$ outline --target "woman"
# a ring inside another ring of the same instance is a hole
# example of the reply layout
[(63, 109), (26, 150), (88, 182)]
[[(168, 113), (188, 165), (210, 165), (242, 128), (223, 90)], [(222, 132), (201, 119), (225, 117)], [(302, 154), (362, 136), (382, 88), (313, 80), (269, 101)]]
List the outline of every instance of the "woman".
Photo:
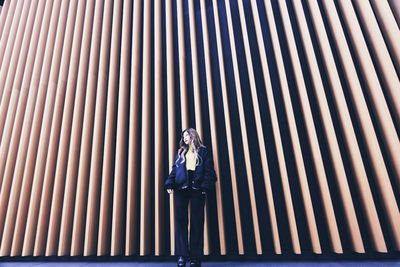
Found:
[[(165, 182), (165, 186), (169, 194), (174, 192), (175, 220), (175, 235), (176, 255), (178, 255), (178, 266), (186, 266), (186, 260), (190, 259), (190, 267), (201, 266), (201, 257), (203, 253), (204, 211), (205, 197), (210, 188), (211, 184), (216, 181), (216, 176), (213, 165), (212, 155), (203, 144), (196, 130), (192, 128), (188, 128), (182, 132), (179, 147), (176, 158), (171, 171)], [(190, 244), (188, 244), (188, 204), (190, 200), (191, 206), (190, 223), (191, 227), (190, 234)]]

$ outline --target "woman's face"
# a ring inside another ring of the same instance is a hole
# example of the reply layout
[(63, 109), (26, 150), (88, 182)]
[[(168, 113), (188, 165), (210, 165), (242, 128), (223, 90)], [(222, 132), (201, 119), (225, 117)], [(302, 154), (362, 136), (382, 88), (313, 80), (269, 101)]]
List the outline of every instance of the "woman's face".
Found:
[(190, 136), (188, 132), (186, 130), (183, 135), (183, 140), (186, 145), (189, 145), (191, 142), (192, 141)]

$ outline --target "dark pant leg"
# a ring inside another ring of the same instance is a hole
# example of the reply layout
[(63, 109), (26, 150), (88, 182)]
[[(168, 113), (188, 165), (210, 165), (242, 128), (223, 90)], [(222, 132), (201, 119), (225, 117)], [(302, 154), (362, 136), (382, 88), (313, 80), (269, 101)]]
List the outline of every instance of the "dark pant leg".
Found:
[(200, 190), (191, 190), (191, 210), (190, 223), (191, 227), (190, 232), (190, 256), (193, 258), (199, 258), (203, 255), (204, 233), (204, 215), (205, 195), (202, 194)]
[(174, 200), (175, 216), (175, 255), (189, 257), (188, 238), (188, 205), (190, 196), (188, 190), (175, 190), (174, 196), (175, 202)]

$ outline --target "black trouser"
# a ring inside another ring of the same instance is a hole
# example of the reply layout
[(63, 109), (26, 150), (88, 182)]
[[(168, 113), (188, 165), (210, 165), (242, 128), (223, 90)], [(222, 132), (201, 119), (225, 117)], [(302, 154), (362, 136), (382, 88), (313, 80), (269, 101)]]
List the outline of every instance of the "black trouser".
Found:
[[(204, 213), (205, 195), (199, 190), (194, 190), (189, 187), (181, 190), (176, 190), (174, 194), (175, 198), (175, 235), (176, 255), (194, 258), (200, 258), (203, 254), (203, 246), (204, 240), (203, 236), (204, 232)], [(189, 200), (191, 204), (190, 223), (191, 227), (190, 234), (190, 248), (188, 245), (188, 206)], [(193, 175), (192, 171), (188, 171), (189, 175)]]

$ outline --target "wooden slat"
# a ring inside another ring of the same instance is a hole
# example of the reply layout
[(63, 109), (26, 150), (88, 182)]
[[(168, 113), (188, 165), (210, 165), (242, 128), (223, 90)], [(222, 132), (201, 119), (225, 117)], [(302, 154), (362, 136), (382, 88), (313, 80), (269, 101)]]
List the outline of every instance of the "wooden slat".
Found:
[[(167, 82), (167, 92), (168, 134), (168, 167), (169, 165), (168, 172), (171, 172), (171, 167), (174, 163), (176, 154), (177, 144), (177, 139), (175, 130), (177, 126), (176, 119), (176, 112), (175, 89), (175, 72), (174, 55), (173, 32), (174, 32), (173, 25), (172, 1), (165, 1), (166, 34), (166, 54)], [(169, 231), (170, 235), (170, 239), (171, 255), (175, 255), (175, 234), (174, 229), (175, 225), (174, 208), (174, 195), (169, 193), (169, 209), (170, 227)]]
[[(258, 217), (257, 212), (256, 195), (255, 197), (253, 171), (251, 165), (250, 153), (248, 141), (247, 130), (247, 126), (246, 119), (244, 115), (244, 111), (242, 93), (242, 87), (240, 81), (239, 72), (239, 68), (237, 58), (236, 46), (234, 36), (233, 26), (230, 3), (229, 0), (226, 0), (225, 3), (226, 10), (228, 23), (229, 37), (231, 46), (231, 50), (233, 61), (233, 66), (235, 83), (235, 87), (237, 96), (237, 100), (239, 111), (240, 125), (241, 129), (241, 133), (243, 145), (246, 170), (248, 185), (249, 194), (250, 194), (251, 211), (253, 222), (254, 239), (257, 254), (262, 254), (262, 248)], [(263, 164), (263, 171), (264, 177), (268, 176), (266, 168), (266, 164)], [(258, 130), (258, 137), (261, 138), (260, 133)], [(262, 146), (262, 150), (264, 150), (266, 146)], [(264, 145), (264, 142), (261, 143)]]
[[(205, 0), (201, 0), (200, 3), (201, 15), (203, 42), (205, 57), (206, 76), (207, 86), (208, 105), (210, 112), (210, 120), (211, 136), (214, 164), (217, 176), (217, 177), (221, 177), (221, 173), (218, 159), (220, 154), (218, 149), (217, 128), (217, 123), (214, 104), (215, 102), (213, 94), (214, 90), (212, 81), (211, 64), (210, 60), (209, 43), (208, 23), (207, 22)], [(218, 214), (218, 219), (220, 246), (220, 252), (223, 256), (227, 253), (226, 250), (225, 221), (223, 212), (222, 193), (220, 179), (218, 179), (216, 183), (217, 208)]]
[(154, 65), (155, 69), (154, 73), (155, 89), (154, 112), (155, 116), (154, 131), (156, 133), (154, 142), (155, 146), (154, 154), (155, 156), (154, 161), (155, 189), (154, 187), (155, 201), (155, 224), (154, 237), (155, 241), (154, 252), (155, 255), (160, 255), (164, 254), (165, 250), (164, 242), (166, 234), (164, 204), (165, 195), (164, 182), (164, 178), (163, 139), (164, 134), (163, 119), (164, 119), (163, 112), (163, 72), (162, 74), (163, 66), (162, 43), (162, 0), (154, 0)]
[[(36, 16), (42, 16), (44, 9), (44, 0), (40, 4), (36, 1), (32, 3), (27, 23), (27, 27), (21, 50), (21, 54), (16, 73), (15, 80), (13, 86), (14, 87), (13, 91), (19, 92), (21, 90), (20, 96), (17, 109), (17, 113), (15, 118), (14, 131), (13, 136), (6, 137), (7, 139), (11, 138), (11, 146), (9, 154), (8, 164), (12, 162), (10, 166), (14, 167), (16, 154), (15, 155), (21, 133), (22, 124), (28, 96), (28, 88), (21, 88), (23, 78), (24, 70), (26, 70), (26, 74), (27, 76), (31, 74), (32, 66), (34, 64), (29, 64), (29, 59), (30, 53), (36, 49), (37, 45), (38, 36), (40, 28), (40, 19), (35, 19)], [(21, 195), (22, 177), (13, 180), (12, 193), (5, 226), (5, 234), (11, 236), (10, 238), (4, 236), (3, 239), (2, 250), (5, 255), (10, 255), (11, 253), (12, 238), (14, 234), (16, 218)], [(29, 49), (30, 45), (35, 48), (33, 50)]]
[[(10, 79), (13, 83), (15, 72), (16, 64), (18, 60), (21, 45), (21, 41), (24, 35), (24, 29), (26, 25), (27, 14), (29, 10), (30, 4), (25, 4), (24, 6), (24, 1), (19, 1), (15, 11), (14, 18), (11, 25), (11, 30), (12, 34), (7, 38), (6, 46), (2, 60), (0, 63), (0, 132), (0, 141), (2, 138), (6, 117), (8, 113), (8, 108), (11, 96), (12, 91), (10, 84)], [(0, 231), (3, 228), (0, 224)]]
[(43, 184), (43, 176), (37, 176), (34, 168), (42, 162), (37, 161), (38, 151), (41, 145), (40, 138), (43, 117), (47, 120), (49, 119), (48, 115), (44, 115), (44, 109), (52, 100), (54, 94), (54, 90), (48, 90), (49, 78), (51, 71), (51, 64), (53, 55), (58, 23), (58, 18), (60, 13), (60, 9), (62, 5), (62, 1), (56, 1), (53, 6), (53, 8), (50, 21), (48, 38), (46, 43), (42, 69), (41, 70), (39, 83), (38, 96), (34, 113), (32, 129), (30, 136), (28, 151), (23, 179), (33, 180), (32, 191), (31, 197), (29, 203), (28, 218), (27, 218), (23, 252), (23, 255), (32, 255), (33, 253), (36, 232), (37, 224), (37, 218), (39, 210), (40, 201)]
[[(29, 136), (32, 128), (35, 106), (37, 99), (38, 87), (45, 49), (43, 49), (46, 43), (52, 9), (54, 1), (40, 2), (39, 10), (42, 12), (37, 14), (43, 18), (35, 20), (35, 28), (37, 27), (38, 33), (34, 36), (36, 40), (32, 42), (30, 49), (27, 62), (31, 67), (27, 69), (23, 79), (21, 88), (24, 92), (29, 90), (25, 115), (21, 114), (19, 118), (23, 121), (20, 140), (17, 133), (11, 141), (12, 151), (18, 150), (17, 154), (7, 162), (5, 170), (5, 178), (14, 175), (17, 177), (23, 177), (25, 169), (28, 147), (30, 140)], [(22, 179), (21, 195), (19, 201), (16, 223), (16, 227), (14, 233), (11, 255), (21, 255), (25, 231), (32, 185), (32, 176), (27, 179)], [(22, 93), (21, 97), (25, 96)]]
[(141, 180), (140, 197), (140, 255), (145, 255), (149, 254), (151, 249), (150, 242), (151, 233), (150, 222), (150, 201), (151, 180), (150, 162), (151, 158), (150, 153), (151, 152), (149, 148), (146, 144), (150, 144), (151, 140), (151, 136), (150, 131), (152, 130), (151, 109), (152, 108), (151, 101), (151, 52), (151, 11), (152, 5), (151, 1), (144, 1), (143, 18), (143, 61), (142, 84), (142, 116), (141, 139), (142, 146), (141, 147), (141, 171), (140, 176)]
[(105, 131), (102, 178), (101, 191), (99, 229), (98, 238), (97, 255), (108, 255), (111, 251), (111, 236), (112, 208), (111, 204), (112, 200), (112, 193), (113, 173), (115, 146), (115, 137), (117, 101), (117, 88), (119, 73), (121, 38), (122, 16), (123, 0), (114, 1), (113, 11), (110, 60), (110, 66), (115, 66), (110, 69), (107, 90), (107, 105)]
[(398, 25), (400, 28), (400, 4), (398, 0), (388, 0), (389, 3), (391, 7), (393, 14), (396, 19)]
[(99, 65), (97, 81), (93, 134), (93, 140), (91, 156), (88, 198), (87, 217), (85, 232), (84, 252), (84, 256), (96, 255), (99, 225), (100, 195), (102, 171), (102, 161), (104, 145), (103, 143), (105, 132), (104, 126), (105, 126), (107, 91), (107, 84), (109, 71), (111, 39), (111, 27), (113, 8), (113, 1), (105, 1), (104, 6), (102, 24), (101, 40)]
[(331, 196), (327, 182), (326, 171), (323, 162), (316, 131), (314, 121), (312, 116), (311, 109), (307, 94), (306, 87), (298, 53), (295, 43), (292, 26), (289, 17), (289, 15), (285, 1), (280, 0), (279, 2), (280, 11), (283, 20), (285, 35), (288, 41), (290, 57), (293, 65), (297, 88), (299, 94), (302, 112), (306, 123), (307, 135), (311, 148), (313, 160), (318, 181), (319, 188), (324, 208), (324, 211), (329, 233), (332, 249), (336, 253), (342, 253), (343, 251), (342, 246), (332, 202)]
[[(382, 252), (386, 252), (386, 247), (378, 216), (376, 210), (364, 165), (361, 155), (360, 149), (357, 142), (357, 138), (355, 132), (350, 116), (350, 112), (347, 106), (342, 86), (335, 63), (333, 54), (330, 48), (329, 42), (318, 5), (317, 1), (313, 0), (307, 2), (310, 8), (314, 26), (316, 29), (318, 40), (322, 51), (323, 57), (330, 83), (335, 102), (339, 115), (343, 131), (346, 138), (346, 145), (350, 155), (354, 172), (359, 190), (361, 193), (363, 209), (367, 217), (369, 228), (377, 250)], [(355, 241), (353, 237), (353, 242)]]
[[(0, 25), (5, 25), (6, 20), (9, 13), (10, 7), (10, 3), (13, 2), (15, 3), (15, 1), (6, 1), (2, 7), (1, 5), (0, 21)], [(0, 30), (0, 40), (1, 42), (2, 34), (3, 32), (5, 27), (1, 27)]]
[(307, 28), (307, 24), (303, 9), (303, 7), (300, 2), (295, 2), (294, 7), (301, 34), (303, 45), (304, 45), (308, 64), (312, 78), (314, 92), (317, 98), (319, 110), (322, 117), (325, 135), (328, 141), (329, 151), (334, 169), (335, 177), (337, 182), (342, 203), (346, 203), (343, 207), (350, 236), (353, 248), (356, 252), (361, 253), (365, 252), (357, 219), (352, 198), (350, 192), (349, 186), (346, 178), (347, 176), (345, 171), (342, 157), (340, 151), (331, 115), (328, 106), (327, 98), (324, 92), (322, 80), (319, 70), (315, 52), (313, 48), (310, 34)]
[[(264, 84), (267, 92), (268, 104), (270, 111), (270, 115), (272, 123), (275, 142), (278, 154), (278, 160), (281, 177), (282, 186), (284, 194), (285, 204), (287, 211), (289, 225), (293, 249), (295, 254), (300, 254), (301, 250), (300, 245), (292, 200), (289, 184), (287, 170), (284, 157), (278, 123), (278, 118), (275, 109), (272, 92), (272, 87), (266, 66), (266, 57), (264, 57), (262, 61), (264, 80)], [(257, 96), (255, 89), (255, 80), (252, 60), (251, 59), (249, 40), (245, 25), (243, 5), (239, 4), (239, 8), (242, 25), (242, 31), (244, 36), (244, 40), (246, 52), (246, 59), (247, 59), (253, 99), (256, 109), (258, 109), (258, 105)], [(271, 217), (273, 222), (274, 245), (276, 254), (280, 254), (281, 252), (277, 230), (275, 210), (273, 204), (271, 184), (269, 174), (265, 178), (264, 176), (266, 188)], [(256, 115), (256, 124), (261, 126), (261, 119), (259, 115)], [(267, 160), (265, 151), (261, 153), (261, 154), (265, 161)], [(261, 149), (266, 145), (262, 141), (260, 144)], [(254, 3), (252, 11), (256, 10)], [(260, 41), (260, 31), (258, 36)], [(261, 31), (260, 26), (257, 30)], [(256, 114), (261, 112), (258, 110)], [(258, 131), (262, 132), (262, 128)], [(264, 48), (262, 45), (262, 51)]]
[(177, 10), (178, 42), (179, 66), (179, 86), (181, 95), (180, 100), (181, 110), (182, 126), (182, 130), (189, 127), (189, 112), (187, 90), (186, 64), (185, 41), (184, 21), (183, 6), (183, 0), (176, 0)]
[[(50, 132), (52, 125), (52, 120), (55, 103), (56, 91), (57, 91), (60, 67), (63, 62), (61, 62), (66, 26), (68, 11), (68, 2), (64, 1), (61, 5), (58, 19), (57, 33), (54, 45), (54, 51), (51, 61), (51, 68), (48, 82), (46, 100), (44, 110), (43, 120), (41, 128), (34, 175), (34, 181), (39, 181), (39, 186), (47, 189), (51, 188), (53, 184), (49, 184), (48, 176), (45, 176), (46, 164), (49, 147)], [(36, 213), (32, 215), (33, 220), (37, 221), (36, 229), (32, 229), (32, 231), (36, 231), (34, 247), (34, 255), (44, 255), (45, 242), (47, 235), (47, 228), (44, 228), (42, 224), (38, 224), (41, 222), (39, 214), (44, 201), (49, 202), (46, 198), (47, 196), (47, 190), (42, 191), (42, 188), (37, 187), (39, 192), (37, 195), (37, 206), (33, 209), (38, 209)], [(47, 64), (46, 60), (43, 64)], [(45, 198), (41, 195), (46, 195)]]
[(57, 84), (55, 104), (54, 105), (54, 111), (51, 126), (50, 140), (49, 142), (45, 173), (44, 174), (44, 184), (46, 185), (43, 190), (39, 214), (39, 218), (37, 232), (37, 237), (35, 244), (35, 254), (44, 255), (45, 253), (49, 227), (51, 206), (55, 183), (55, 173), (57, 161), (58, 146), (61, 128), (62, 116), (64, 105), (66, 89), (67, 84), (66, 84), (69, 66), (72, 44), (74, 26), (77, 8), (77, 1), (70, 1), (68, 9), (68, 16), (63, 47), (60, 67), (60, 71)]
[(364, 211), (367, 217), (369, 228), (374, 241), (375, 247), (377, 251), (386, 252), (386, 247), (381, 227), (369, 184), (363, 161), (362, 161), (360, 149), (357, 143), (357, 138), (351, 121), (350, 114), (343, 91), (343, 89), (335, 63), (332, 51), (329, 47), (329, 42), (318, 5), (315, 0), (311, 0), (307, 2), (310, 7), (312, 19), (317, 32), (318, 39), (322, 52), (325, 65), (328, 71), (328, 75), (331, 88), (336, 88), (331, 92), (333, 93), (336, 106), (339, 112), (339, 116), (346, 139), (346, 145), (350, 154), (353, 169), (357, 180), (357, 184), (361, 194)]
[(126, 0), (123, 2), (122, 25), (122, 29), (120, 69), (118, 92), (117, 130), (116, 135), (116, 153), (115, 162), (114, 185), (113, 202), (111, 255), (119, 255), (123, 253), (122, 247), (124, 242), (123, 241), (125, 213), (125, 191), (126, 185), (125, 185), (127, 153), (126, 147), (128, 123), (126, 116), (128, 115), (129, 81), (129, 68), (130, 62), (129, 57), (131, 42), (131, 28), (132, 6), (130, 0)]
[(310, 191), (308, 184), (308, 181), (301, 149), (300, 144), (299, 136), (295, 121), (294, 112), (290, 96), (288, 82), (284, 65), (282, 54), (278, 37), (277, 28), (270, 0), (264, 0), (265, 8), (267, 15), (269, 27), (271, 35), (272, 43), (274, 50), (274, 55), (277, 62), (278, 73), (283, 97), (284, 104), (289, 126), (291, 140), (293, 145), (294, 155), (296, 163), (297, 172), (299, 179), (307, 223), (313, 252), (318, 254), (322, 252), (315, 219), (314, 210), (311, 200)]
[(244, 248), (243, 232), (240, 214), (239, 201), (237, 181), (236, 173), (236, 169), (234, 160), (233, 141), (232, 135), (231, 120), (228, 101), (224, 61), (222, 47), (222, 39), (221, 35), (219, 13), (217, 4), (217, 0), (213, 0), (213, 9), (216, 32), (217, 45), (219, 66), (220, 74), (220, 78), (222, 90), (223, 106), (224, 110), (225, 128), (227, 136), (228, 150), (229, 162), (230, 170), (230, 174), (232, 181), (233, 202), (234, 208), (235, 227), (236, 231), (237, 239), (238, 252), (241, 256), (245, 253)]
[(92, 38), (90, 44), (90, 55), (89, 64), (85, 102), (83, 115), (82, 138), (80, 150), (78, 176), (77, 178), (78, 184), (75, 203), (72, 236), (71, 255), (75, 256), (79, 255), (83, 255), (84, 240), (88, 198), (88, 194), (90, 167), (90, 159), (92, 147), (92, 142), (94, 118), (95, 100), (97, 87), (100, 51), (101, 30), (103, 14), (104, 1), (100, 0), (95, 2), (94, 18), (93, 21)]
[(81, 41), (80, 50), (80, 56), (75, 97), (73, 117), (69, 148), (67, 172), (66, 173), (66, 184), (63, 205), (58, 253), (59, 256), (70, 255), (77, 255), (71, 251), (73, 225), (78, 218), (74, 217), (76, 208), (75, 204), (77, 193), (81, 190), (85, 190), (80, 188), (83, 184), (78, 182), (79, 152), (81, 147), (84, 109), (87, 84), (89, 63), (90, 47), (92, 32), (94, 9), (95, 2), (93, 0), (87, 1), (84, 18), (83, 29), (82, 35), (77, 38)]
[[(366, 41), (361, 30), (360, 24), (356, 21), (355, 11), (352, 3), (348, 1), (344, 1), (339, 4), (344, 15), (345, 21), (351, 35), (351, 39), (355, 47), (356, 52), (360, 61), (360, 64), (366, 79), (368, 91), (371, 96), (377, 116), (385, 137), (384, 139), (394, 165), (398, 179), (400, 179), (400, 159), (396, 155), (400, 148), (400, 143), (396, 135), (396, 130), (391, 119), (391, 115), (388, 108), (377, 73), (376, 68), (379, 66), (384, 76), (384, 82), (390, 91), (391, 101), (396, 101), (395, 108), (396, 108), (395, 117), (395, 123), (399, 124), (398, 117), (398, 106), (397, 102), (399, 97), (395, 97), (398, 93), (399, 81), (395, 76), (389, 76), (395, 74), (392, 63), (387, 54), (387, 50), (381, 48), (386, 48), (382, 42), (382, 35), (375, 37), (372, 35), (378, 31), (376, 21), (373, 23), (369, 21), (368, 27), (374, 27), (374, 32), (369, 32), (366, 37), (373, 38), (372, 43), (378, 56), (378, 66), (375, 67), (368, 49)], [(357, 4), (364, 18), (371, 15), (372, 10), (366, 8), (366, 4)], [(375, 44), (377, 42), (380, 44)]]
[(132, 68), (131, 73), (131, 89), (130, 100), (129, 123), (128, 173), (127, 202), (126, 229), (126, 234), (125, 255), (129, 255), (136, 254), (138, 251), (137, 243), (138, 235), (137, 229), (139, 221), (138, 217), (137, 202), (138, 185), (139, 183), (138, 171), (140, 166), (140, 160), (138, 151), (140, 142), (138, 137), (140, 133), (139, 119), (140, 113), (139, 105), (140, 89), (140, 77), (141, 61), (140, 61), (142, 30), (141, 31), (142, 19), (142, 1), (134, 1), (133, 12), (132, 42), (131, 63)]
[[(21, 178), (19, 179), (15, 179), (11, 182), (5, 181), (5, 187), (9, 186), (10, 187), (5, 189), (1, 195), (0, 193), (0, 200), (1, 198), (0, 206), (4, 211), (1, 212), (1, 225), (4, 231), (2, 235), (0, 251), (0, 255), (4, 256), (9, 255), (9, 247), (11, 242), (12, 234), (14, 232), (6, 232), (10, 228), (9, 224), (9, 220), (11, 220), (13, 215), (15, 219), (16, 208), (18, 204), (19, 191), (19, 187), (21, 183)], [(10, 101), (10, 108), (15, 109), (17, 108), (18, 99), (19, 95), (18, 91), (12, 94)], [(11, 128), (11, 124), (7, 122), (6, 127)], [(7, 142), (2, 142), (3, 145)], [(9, 146), (9, 143), (5, 145)]]
[(385, 1), (373, 0), (371, 2), (378, 20), (380, 28), (385, 38), (386, 43), (387, 43), (391, 53), (391, 58), (396, 69), (399, 76), (400, 70), (400, 45), (398, 41), (400, 38), (400, 27), (397, 26), (395, 18), (390, 7), (389, 2)]
[(72, 66), (79, 66), (81, 41), (83, 28), (83, 22), (85, 11), (86, 3), (79, 2), (76, 15), (76, 19), (74, 23), (74, 34), (71, 51), (68, 72), (68, 79), (66, 82), (66, 96), (65, 96), (61, 130), (61, 133), (59, 137), (59, 150), (57, 158), (57, 164), (55, 172), (55, 178), (50, 216), (49, 226), (46, 249), (46, 255), (57, 255), (59, 246), (61, 222), (63, 204), (63, 200), (65, 195), (66, 177), (70, 139), (72, 128), (73, 113), (78, 73), (78, 69)]
[[(372, 101), (374, 110), (384, 138), (385, 147), (389, 153), (391, 161), (394, 165), (398, 179), (400, 178), (398, 164), (400, 159), (397, 155), (400, 150), (400, 143), (387, 105), (383, 93), (382, 89), (364, 38), (362, 34), (360, 26), (356, 20), (355, 11), (351, 3), (350, 1), (341, 1), (339, 5), (351, 37), (352, 44), (354, 45), (356, 54), (364, 76), (368, 93)], [(386, 175), (385, 179), (378, 179), (378, 183), (385, 207), (388, 213), (392, 234), (395, 240), (397, 249), (400, 249), (400, 229), (396, 226), (398, 221), (400, 221), (400, 216), (399, 209), (396, 203), (393, 190), (391, 187), (390, 181)]]
[[(4, 40), (8, 38), (8, 35), (13, 21), (12, 17), (14, 14), (17, 1), (13, 1), (13, 5), (11, 10), (12, 14), (10, 16), (2, 16), (3, 22), (2, 20), (4, 26), (1, 28), (6, 28), (4, 39), (0, 39), (0, 52), (1, 50), (0, 59), (0, 79), (2, 86), (0, 87), (0, 107), (2, 106), (6, 107), (6, 101), (7, 105), (11, 94), (11, 90), (5, 90), (4, 85), (6, 81), (9, 64), (4, 64), (3, 68), (3, 58), (12, 56), (9, 50), (7, 55), (5, 53), (7, 46), (7, 42)], [(2, 163), (0, 166), (0, 191), (3, 184), (3, 175), (4, 169), (3, 165), (6, 163)], [(2, 113), (0, 117), (5, 117), (7, 114), (7, 109), (3, 109)], [(4, 156), (0, 155), (0, 162), (5, 161)], [(13, 24), (14, 26), (14, 32), (16, 31), (15, 27), (17, 26), (17, 21)], [(0, 133), (0, 143), (3, 143), (3, 139)], [(0, 237), (1, 237), (3, 229), (1, 227), (0, 232)], [(4, 124), (0, 131), (2, 132), (4, 128)], [(3, 92), (8, 95), (3, 97)], [(13, 48), (10, 43), (10, 47), (9, 49)], [(22, 0), (20, 5), (22, 8)], [(7, 99), (7, 101), (3, 100), (3, 98)], [(6, 21), (4, 19), (7, 17)]]
[[(0, 176), (4, 175), (7, 159), (7, 169), (14, 168), (17, 154), (18, 146), (20, 139), (24, 114), (27, 103), (28, 93), (28, 88), (21, 88), (24, 75), (31, 77), (33, 64), (29, 64), (31, 59), (32, 53), (36, 52), (37, 42), (39, 34), (41, 19), (35, 19), (36, 16), (42, 16), (44, 9), (44, 2), (41, 3), (33, 2), (28, 16), (27, 25), (22, 43), (21, 53), (17, 68), (13, 85), (13, 92), (19, 93), (18, 104), (15, 111), (10, 111), (8, 115), (5, 128), (6, 130), (0, 146), (0, 155), (8, 155), (0, 160)], [(15, 228), (15, 225), (19, 202), (21, 194), (22, 178), (13, 179), (12, 192), (10, 198), (10, 203), (7, 212), (1, 250), (6, 255), (11, 255), (12, 240)], [(8, 119), (14, 124), (9, 125)], [(32, 45), (33, 49), (30, 48)]]
[[(16, 25), (18, 23), (14, 22), (14, 20), (16, 21), (20, 19), (20, 16), (15, 16), (17, 5), (17, 3), (20, 8), (22, 8), (23, 1), (22, 0), (18, 1), (11, 1), (7, 14), (7, 17), (2, 21), (4, 26), (2, 30), (2, 32), (0, 42), (0, 73), (5, 72), (8, 68), (8, 64), (4, 64), (4, 67), (3, 65), (3, 61), (6, 56), (7, 58), (7, 54), (5, 53), (7, 46), (12, 46), (11, 43), (13, 43), (12, 39), (16, 38), (14, 33), (10, 38), (10, 44), (8, 38), (9, 38), (10, 32), (15, 33), (15, 27), (17, 26), (14, 26), (14, 32), (11, 31), (12, 25)], [(3, 97), (4, 87), (0, 87), (0, 101), (1, 101)], [(5, 74), (1, 75), (5, 77)], [(20, 12), (16, 13), (19, 14)], [(1, 142), (1, 137), (0, 140)]]
[[(388, 105), (393, 106), (392, 119), (400, 127), (400, 81), (396, 73), (395, 67), (380, 29), (376, 18), (369, 1), (367, 2), (357, 0), (354, 2), (354, 6), (360, 14), (361, 22), (364, 27), (366, 39), (373, 48), (372, 56), (376, 59), (375, 67), (380, 70), (384, 87), (383, 88), (386, 92), (388, 96)], [(399, 157), (393, 157), (393, 151), (391, 151), (394, 164), (397, 176), (400, 182), (400, 161)]]
[[(27, 90), (22, 90), (21, 86), (22, 82), (30, 45), (34, 40), (37, 35), (32, 36), (32, 32), (38, 3), (35, 1), (29, 10), (30, 5), (25, 5), (24, 10), (30, 13), (23, 15), (27, 16), (26, 24), (26, 28), (21, 32), (17, 38), (23, 36), (23, 40), (17, 40), (21, 45), (21, 50), (17, 62), (16, 53), (13, 56), (13, 61), (14, 66), (10, 66), (11, 70), (15, 68), (14, 74), (7, 77), (6, 82), (6, 90), (11, 90), (10, 106), (7, 112), (7, 117), (5, 123), (3, 137), (0, 144), (0, 188), (1, 186), (1, 181), (5, 174), (6, 164), (15, 166), (16, 150), (17, 152), (16, 143), (20, 136), (23, 118), (23, 114), (20, 108), (25, 108), (27, 97)], [(19, 202), (21, 183), (22, 185), (22, 176), (12, 180), (10, 197), (4, 224), (3, 236), (1, 243), (0, 255), (10, 255), (12, 239), (15, 223), (15, 219)], [(34, 30), (39, 31), (38, 26)], [(27, 66), (28, 71), (31, 66)], [(7, 176), (10, 175), (8, 171)]]

